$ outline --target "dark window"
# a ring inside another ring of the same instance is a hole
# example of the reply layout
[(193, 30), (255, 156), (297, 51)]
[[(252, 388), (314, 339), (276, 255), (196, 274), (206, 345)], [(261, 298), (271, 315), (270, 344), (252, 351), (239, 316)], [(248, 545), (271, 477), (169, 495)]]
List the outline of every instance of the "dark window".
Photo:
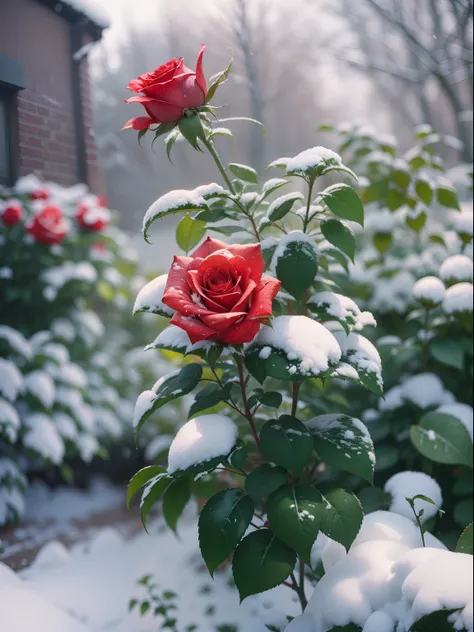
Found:
[(14, 103), (15, 95), (11, 90), (0, 89), (0, 185), (11, 186), (14, 182), (15, 175), (14, 170), (15, 161), (14, 158), (14, 150), (13, 135), (15, 122), (14, 117)]

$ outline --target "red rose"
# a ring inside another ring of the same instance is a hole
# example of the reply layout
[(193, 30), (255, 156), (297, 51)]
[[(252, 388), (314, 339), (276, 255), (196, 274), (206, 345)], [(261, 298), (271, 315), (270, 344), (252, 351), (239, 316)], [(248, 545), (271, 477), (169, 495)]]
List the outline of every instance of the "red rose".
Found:
[(13, 226), (19, 223), (22, 219), (24, 212), (22, 205), (16, 200), (12, 200), (7, 202), (6, 202), (4, 207), (0, 211), (0, 216), (3, 222), (7, 226)]
[(62, 210), (58, 206), (48, 205), (30, 219), (26, 226), (28, 233), (35, 237), (36, 240), (42, 243), (53, 245), (62, 242), (68, 232), (68, 224), (66, 219), (63, 214)]
[(49, 195), (48, 191), (44, 188), (40, 188), (40, 189), (35, 190), (30, 193), (29, 196), (31, 200), (44, 200), (48, 199)]
[(260, 244), (238, 245), (229, 245), (210, 237), (189, 256), (175, 256), (169, 274), (162, 301), (176, 312), (170, 322), (186, 331), (192, 343), (207, 339), (226, 344), (241, 344), (253, 340), (260, 328), (260, 323), (272, 315), (272, 303), (281, 285), (280, 281), (272, 277), (263, 275), (264, 264)]
[(86, 230), (95, 232), (103, 230), (108, 224), (108, 212), (103, 206), (91, 207), (84, 204), (79, 204), (75, 217), (79, 225)]
[(139, 103), (143, 105), (148, 115), (132, 118), (125, 125), (123, 129), (143, 130), (154, 124), (177, 121), (184, 117), (184, 109), (192, 109), (204, 104), (207, 93), (207, 86), (202, 67), (203, 55), (206, 46), (202, 45), (198, 55), (195, 72), (185, 66), (183, 58), (173, 59), (162, 65), (152, 72), (140, 76), (129, 83), (128, 89), (139, 94), (125, 101), (129, 103)]

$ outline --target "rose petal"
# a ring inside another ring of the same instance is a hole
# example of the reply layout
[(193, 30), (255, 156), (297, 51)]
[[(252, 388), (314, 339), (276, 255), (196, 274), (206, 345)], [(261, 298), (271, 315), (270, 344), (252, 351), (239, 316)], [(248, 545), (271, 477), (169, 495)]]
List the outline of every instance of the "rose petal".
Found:
[(200, 296), (209, 310), (218, 312), (219, 313), (224, 313), (228, 310), (215, 301), (212, 297), (207, 297), (204, 293), (201, 287), (198, 282), (197, 275), (198, 274), (196, 270), (188, 270), (188, 281), (190, 286), (192, 290)]
[(222, 306), (222, 310), (225, 312), (234, 311), (234, 307), (239, 301), (242, 294), (240, 287), (238, 290), (217, 296), (207, 296), (203, 299), (208, 306), (208, 301), (212, 301), (216, 303), (220, 306)]
[(144, 106), (149, 116), (155, 123), (170, 122), (178, 121), (183, 115), (183, 109), (173, 104), (146, 96), (138, 95), (125, 100), (126, 103), (139, 103)]
[(207, 95), (207, 86), (205, 76), (203, 70), (203, 56), (206, 46), (202, 44), (198, 54), (196, 66), (196, 79), (198, 84), (204, 93), (204, 95)]
[(215, 335), (215, 331), (203, 324), (199, 319), (186, 316), (176, 312), (171, 319), (169, 323), (179, 327), (188, 333), (191, 343), (195, 343), (202, 340), (207, 340)]
[(183, 109), (192, 109), (203, 104), (205, 99), (205, 94), (197, 83), (195, 72), (191, 71), (174, 76), (171, 80), (148, 87), (144, 90), (145, 94), (161, 101), (163, 101)]
[(188, 275), (187, 268), (193, 263), (191, 257), (175, 256), (169, 273), (162, 300), (165, 305), (184, 315), (191, 315), (210, 314), (211, 312), (204, 307), (199, 305), (192, 300), (191, 293), (191, 289), (188, 282)]
[(281, 285), (280, 281), (270, 276), (264, 275), (261, 280), (253, 295), (252, 305), (248, 315), (250, 319), (257, 319), (269, 317), (272, 315), (272, 302), (275, 297), (276, 296)]
[(260, 329), (260, 322), (257, 320), (252, 320), (247, 318), (234, 327), (220, 334), (219, 335), (219, 341), (225, 344), (233, 344), (231, 345), (241, 344), (252, 341), (258, 333)]
[(256, 287), (256, 283), (252, 280), (249, 280), (247, 287), (241, 296), (232, 309), (232, 311), (247, 311), (248, 307), (248, 303), (250, 298)]
[(198, 268), (198, 281), (200, 286), (206, 289), (206, 282), (209, 277), (209, 273), (213, 270), (215, 270), (222, 274), (228, 274), (229, 277), (237, 276), (235, 268), (229, 260), (232, 256), (227, 252), (222, 250), (212, 254), (202, 261)]
[(223, 313), (217, 314), (201, 315), (200, 318), (204, 324), (211, 328), (216, 332), (221, 332), (226, 330), (234, 325), (238, 321), (248, 315), (244, 312), (230, 312), (222, 314)]
[(226, 247), (231, 253), (244, 259), (250, 268), (250, 278), (258, 283), (260, 280), (264, 270), (264, 263), (260, 244), (236, 244), (226, 245)]
[(141, 130), (148, 129), (149, 126), (154, 123), (153, 119), (146, 117), (141, 116), (135, 117), (129, 120), (122, 128), (122, 130), (128, 129)]
[(200, 258), (204, 259), (215, 252), (219, 250), (224, 250), (228, 248), (226, 243), (211, 237), (207, 237), (202, 244), (200, 244), (196, 250), (189, 255), (193, 258)]

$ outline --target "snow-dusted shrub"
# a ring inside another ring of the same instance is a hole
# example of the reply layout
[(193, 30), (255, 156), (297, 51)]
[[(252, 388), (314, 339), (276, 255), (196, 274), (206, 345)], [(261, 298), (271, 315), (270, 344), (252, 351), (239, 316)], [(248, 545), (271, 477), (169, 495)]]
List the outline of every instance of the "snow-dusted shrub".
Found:
[(0, 524), (22, 515), (24, 507), (22, 495), (27, 483), (25, 476), (47, 469), (56, 470), (69, 481), (75, 477), (70, 465), (79, 462), (88, 464), (97, 456), (106, 456), (110, 446), (131, 442), (129, 421), (134, 399), (151, 373), (170, 363), (149, 356), (148, 363), (133, 361), (133, 351), (145, 338), (146, 322), (134, 323), (131, 316), (135, 285), (143, 282), (137, 275), (136, 253), (128, 247), (128, 239), (113, 223), (112, 213), (104, 206), (105, 202), (92, 195), (82, 186), (65, 189), (29, 176), (20, 179), (15, 187), (0, 203), (0, 236), (2, 255), (0, 282), (0, 448), (5, 474), (0, 473)]
[[(132, 421), (138, 437), (159, 409), (187, 396), (191, 402), (178, 432), (155, 440), (168, 454), (168, 468), (153, 466), (138, 471), (129, 484), (128, 501), (141, 491), (140, 508), (144, 525), (154, 504), (161, 502), (164, 519), (173, 530), (191, 497), (201, 498), (203, 482), (209, 484), (198, 527), (201, 553), (211, 575), (231, 556), (233, 577), (241, 599), (283, 584), (294, 591), (303, 609), (307, 606), (307, 581), (318, 582), (312, 603), (330, 580), (330, 568), (316, 568), (311, 553), (321, 533), (332, 542), (326, 558), (351, 567), (347, 588), (337, 586), (325, 606), (338, 615), (338, 592), (346, 589), (348, 602), (362, 602), (357, 616), (321, 621), (319, 604), (307, 607), (304, 618), (290, 622), (288, 631), (326, 632), (335, 625), (364, 625), (371, 615), (372, 632), (383, 618), (394, 623), (403, 620), (404, 630), (424, 614), (415, 597), (402, 605), (401, 585), (411, 581), (411, 573), (399, 570), (400, 585), (387, 596), (385, 586), (393, 563), (403, 568), (404, 554), (423, 545), (445, 547), (427, 531), (429, 519), (438, 514), (445, 493), (435, 480), (416, 470), (387, 482), (384, 472), (374, 493), (395, 512), (413, 515), (413, 521), (391, 512), (388, 519), (403, 526), (398, 537), (375, 537), (384, 527), (375, 526), (365, 540), (362, 506), (354, 492), (372, 484), (378, 460), (369, 428), (358, 418), (370, 408), (370, 425), (375, 433), (383, 405), (382, 359), (373, 342), (376, 319), (365, 307), (381, 313), (384, 333), (400, 334), (399, 328), (385, 328), (386, 314), (404, 314), (416, 305), (418, 316), (438, 318), (440, 330), (452, 327), (465, 338), (464, 306), (444, 312), (445, 284), (437, 275), (430, 258), (405, 265), (410, 249), (421, 239), (403, 241), (404, 250), (388, 274), (385, 256), (399, 225), (419, 233), (427, 218), (424, 208), (434, 197), (448, 208), (458, 206), (455, 193), (428, 169), (429, 149), (411, 163), (414, 170), (427, 167), (413, 182), (408, 163), (396, 161), (394, 144), (385, 138), (376, 154), (367, 149), (360, 192), (366, 201), (378, 168), (401, 173), (399, 191), (390, 183), (371, 194), (384, 211), (371, 213), (373, 232), (368, 231), (373, 261), (364, 249), (360, 274), (370, 287), (360, 297), (349, 273), (356, 256), (357, 235), (364, 247), (364, 206), (354, 187), (355, 173), (339, 154), (320, 146), (272, 162), (267, 168), (280, 169), (279, 177), (264, 179), (252, 167), (237, 163), (223, 164), (216, 149), (213, 109), (208, 103), (230, 69), (220, 75), (208, 94), (203, 74), (201, 49), (195, 74), (189, 70), (189, 91), (182, 95), (186, 105), (173, 104), (169, 122), (159, 124), (156, 96), (161, 91), (164, 68), (131, 81), (129, 89), (140, 93), (153, 80), (153, 96), (131, 97), (130, 102), (144, 105), (147, 116), (134, 117), (124, 127), (139, 130), (139, 141), (149, 133), (157, 139), (164, 134), (168, 157), (178, 138), (211, 155), (223, 181), (187, 190), (172, 191), (158, 198), (145, 213), (143, 224), (144, 239), (149, 242), (152, 223), (171, 214), (182, 214), (176, 233), (177, 246), (185, 253), (175, 255), (168, 272), (145, 285), (136, 299), (135, 312), (156, 313), (172, 320), (148, 348), (184, 356), (178, 369), (157, 375), (137, 400)], [(444, 383), (432, 372), (420, 365), (391, 398), (393, 409), (408, 402), (415, 410), (456, 403), (450, 385), (433, 394), (431, 386)], [(425, 334), (413, 336), (413, 359), (420, 362), (433, 345), (425, 318)], [(446, 602), (457, 622), (470, 609), (463, 592)], [(457, 445), (451, 464), (468, 467), (468, 441)], [(405, 440), (415, 465), (424, 466), (423, 450), (409, 442), (409, 428), (405, 423)], [(167, 75), (174, 86), (173, 99), (180, 98), (181, 74)], [(396, 619), (383, 609), (394, 601), (401, 615)], [(209, 230), (228, 235), (226, 243), (206, 235)], [(443, 609), (443, 602), (429, 602), (430, 614)], [(392, 221), (391, 212), (405, 204), (409, 207)], [(182, 62), (173, 59), (166, 67), (167, 74)], [(431, 277), (411, 290), (420, 276)], [(453, 427), (467, 431), (453, 416)], [(441, 249), (440, 238), (428, 242)], [(382, 472), (389, 470), (382, 453)], [(228, 485), (218, 491), (217, 480)], [(304, 193), (294, 190), (299, 182)]]

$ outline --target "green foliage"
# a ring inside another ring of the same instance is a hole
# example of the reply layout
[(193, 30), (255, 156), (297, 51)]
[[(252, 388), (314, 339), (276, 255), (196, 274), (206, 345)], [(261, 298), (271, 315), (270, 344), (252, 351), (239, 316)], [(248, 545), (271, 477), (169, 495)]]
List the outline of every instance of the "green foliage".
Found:
[(283, 415), (277, 419), (271, 420), (265, 423), (260, 434), (261, 448), (268, 460), (286, 469), (299, 474), (302, 470), (310, 461), (313, 448), (313, 441), (310, 433), (304, 424), (296, 418), (287, 415)]
[(432, 460), (439, 463), (452, 464), (461, 464), (473, 468), (472, 444), (469, 435), (464, 425), (454, 416), (441, 413), (427, 413), (420, 421), (419, 425), (410, 427), (410, 435), (413, 443), (420, 453)]

